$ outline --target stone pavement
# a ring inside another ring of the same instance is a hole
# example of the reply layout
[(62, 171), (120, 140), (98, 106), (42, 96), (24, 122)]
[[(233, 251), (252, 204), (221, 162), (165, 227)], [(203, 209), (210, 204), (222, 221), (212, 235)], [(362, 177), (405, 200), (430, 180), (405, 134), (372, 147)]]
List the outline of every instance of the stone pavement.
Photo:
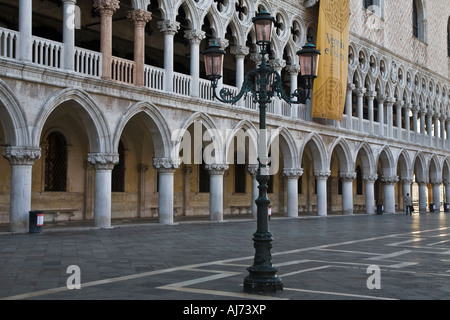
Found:
[[(425, 300), (450, 298), (450, 213), (416, 213), (411, 216), (400, 214), (283, 218), (271, 218), (270, 229), (274, 236), (272, 253), (273, 263), (278, 268), (284, 284), (284, 291), (267, 296), (243, 294), (242, 282), (252, 261), (254, 253), (252, 235), (256, 227), (256, 221), (243, 219), (223, 222), (184, 222), (171, 225), (160, 225), (155, 223), (119, 224), (110, 229), (96, 229), (76, 224), (48, 227), (40, 234), (13, 235), (6, 233), (0, 234), (0, 299), (88, 300), (184, 300), (187, 307), (191, 301), (204, 300), (238, 300), (254, 302), (259, 299), (280, 300), (381, 300), (386, 299)], [(79, 278), (81, 287), (69, 290), (67, 285), (75, 287)], [(69, 266), (80, 268), (74, 271)]]

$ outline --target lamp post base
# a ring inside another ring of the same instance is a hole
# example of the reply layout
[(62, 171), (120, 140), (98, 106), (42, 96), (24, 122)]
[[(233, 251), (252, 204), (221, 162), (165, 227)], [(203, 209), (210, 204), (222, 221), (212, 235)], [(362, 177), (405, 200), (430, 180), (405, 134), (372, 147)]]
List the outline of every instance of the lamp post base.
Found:
[(249, 267), (247, 270), (251, 273), (244, 280), (244, 293), (268, 294), (277, 292), (283, 290), (283, 283), (281, 278), (276, 275), (277, 269), (272, 267), (271, 270), (252, 270), (253, 267)]

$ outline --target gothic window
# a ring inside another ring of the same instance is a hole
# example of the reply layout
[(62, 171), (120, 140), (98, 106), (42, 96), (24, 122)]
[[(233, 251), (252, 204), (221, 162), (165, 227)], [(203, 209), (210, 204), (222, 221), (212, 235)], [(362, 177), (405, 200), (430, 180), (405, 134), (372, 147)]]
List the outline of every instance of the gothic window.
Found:
[(418, 12), (417, 5), (415, 0), (413, 0), (413, 19), (412, 23), (413, 27), (413, 33), (414, 37), (419, 37), (419, 29)]
[(413, 36), (424, 42), (426, 41), (426, 34), (425, 15), (424, 8), (422, 4), (422, 0), (413, 0), (412, 17), (412, 22)]
[(120, 140), (119, 143), (118, 149), (119, 159), (119, 163), (115, 165), (112, 171), (112, 176), (111, 191), (114, 192), (124, 192), (125, 190), (125, 149), (122, 140)]
[(49, 134), (47, 138), (46, 144), (45, 157), (45, 186), (44, 184), (45, 191), (66, 191), (67, 175), (67, 143), (65, 138), (62, 133), (56, 131)]
[(448, 54), (449, 59), (450, 57), (450, 16), (448, 20), (447, 35), (447, 40)]

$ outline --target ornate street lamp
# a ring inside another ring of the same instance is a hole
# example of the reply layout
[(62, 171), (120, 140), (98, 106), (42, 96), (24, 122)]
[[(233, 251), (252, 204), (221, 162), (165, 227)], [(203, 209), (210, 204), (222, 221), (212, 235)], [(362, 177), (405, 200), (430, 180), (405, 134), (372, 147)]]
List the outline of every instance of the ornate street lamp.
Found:
[(259, 47), (262, 58), (261, 64), (254, 70), (248, 72), (245, 76), (240, 92), (235, 95), (227, 88), (222, 88), (218, 96), (216, 91), (219, 80), (222, 76), (224, 51), (220, 49), (215, 39), (212, 40), (208, 48), (203, 52), (206, 72), (206, 77), (211, 81), (214, 97), (221, 102), (234, 104), (251, 93), (253, 101), (259, 104), (260, 115), (259, 113), (260, 128), (258, 152), (258, 169), (257, 180), (259, 184), (259, 196), (256, 200), (257, 208), (257, 229), (253, 236), (255, 252), (253, 265), (248, 268), (249, 274), (244, 280), (244, 292), (251, 293), (269, 293), (278, 291), (283, 289), (283, 284), (281, 278), (277, 276), (277, 268), (272, 266), (270, 249), (273, 241), (272, 235), (268, 229), (268, 207), (270, 202), (267, 196), (267, 184), (269, 180), (269, 173), (266, 140), (266, 109), (268, 104), (275, 95), (292, 104), (304, 104), (310, 97), (314, 79), (317, 77), (317, 69), (320, 52), (310, 42), (297, 52), (301, 69), (301, 77), (305, 83), (305, 90), (298, 89), (289, 97), (283, 90), (281, 77), (268, 63), (267, 55), (271, 41), (272, 30), (275, 19), (266, 11), (261, 11), (253, 19), (256, 36), (256, 43)]

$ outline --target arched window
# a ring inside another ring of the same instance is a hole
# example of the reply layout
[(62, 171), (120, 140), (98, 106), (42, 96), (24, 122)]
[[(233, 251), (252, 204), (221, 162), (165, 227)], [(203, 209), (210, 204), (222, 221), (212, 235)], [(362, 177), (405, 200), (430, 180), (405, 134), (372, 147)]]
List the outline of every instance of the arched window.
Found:
[(45, 157), (45, 176), (44, 191), (66, 191), (67, 175), (67, 143), (65, 138), (63, 134), (56, 131), (49, 134), (47, 138), (46, 144)]
[(114, 192), (125, 192), (125, 148), (123, 143), (121, 139), (119, 142), (118, 151), (119, 157), (119, 161), (114, 167), (112, 171), (111, 191)]
[(426, 42), (426, 27), (425, 20), (426, 22), (425, 11), (423, 5), (422, 0), (413, 0), (412, 9), (412, 22), (413, 36), (417, 38), (422, 41)]
[(448, 20), (447, 34), (447, 38), (448, 54), (449, 59), (450, 57), (450, 16)]
[(413, 18), (412, 22), (413, 30), (413, 36), (418, 38), (419, 36), (419, 23), (418, 10), (417, 5), (415, 0), (413, 0), (413, 15), (412, 13)]

